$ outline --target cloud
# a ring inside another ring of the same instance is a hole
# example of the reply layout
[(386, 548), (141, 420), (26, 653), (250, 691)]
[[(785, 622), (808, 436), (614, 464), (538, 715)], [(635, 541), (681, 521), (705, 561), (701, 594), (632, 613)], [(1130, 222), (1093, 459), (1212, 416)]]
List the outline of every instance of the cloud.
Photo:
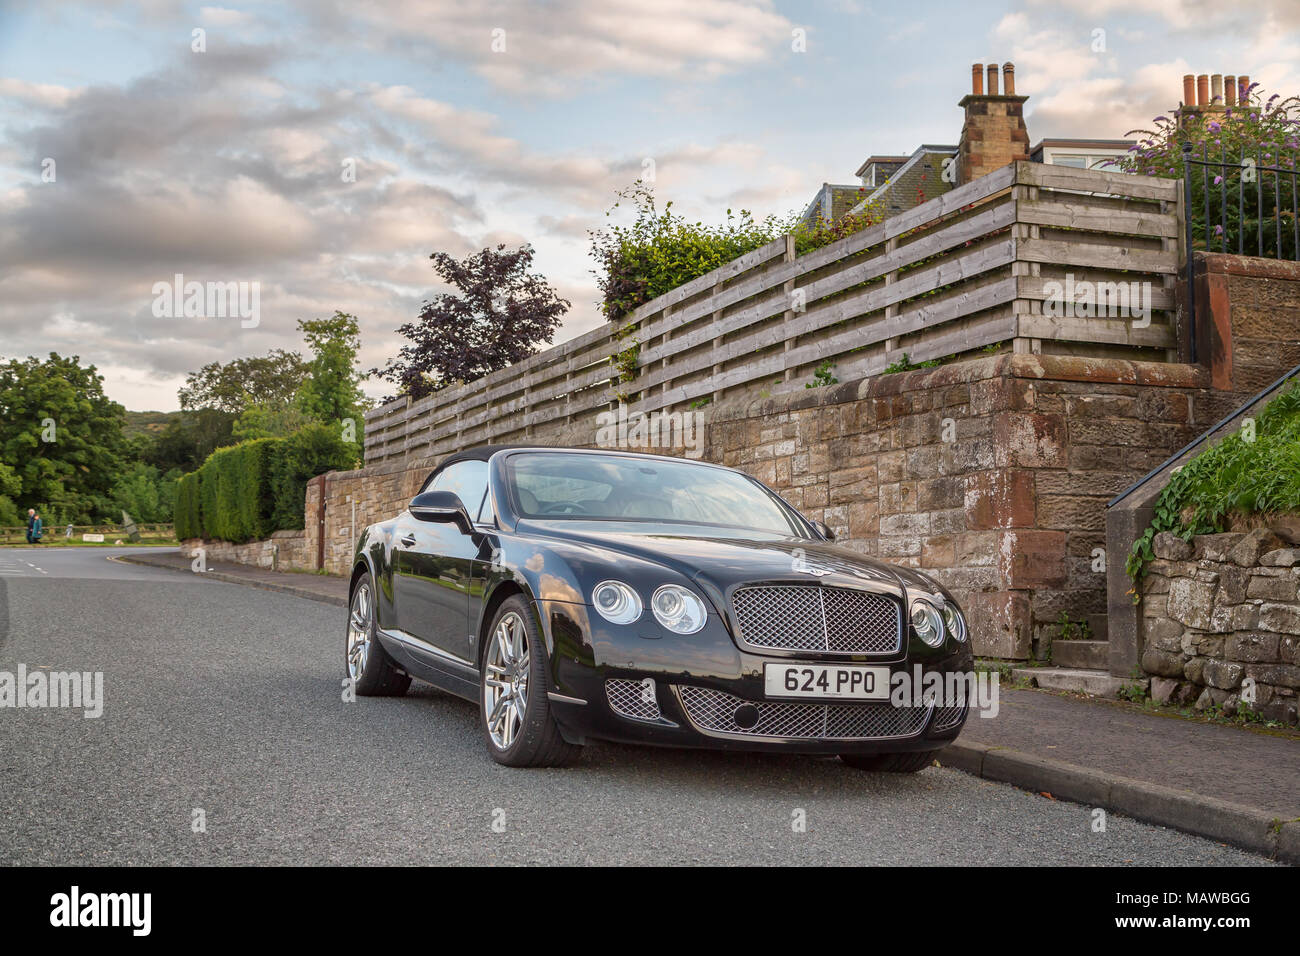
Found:
[[(553, 153), (531, 147), (492, 112), (461, 106), (403, 85), (336, 85), (306, 79), (280, 45), (226, 41), (197, 56), (181, 43), (175, 57), (125, 84), (101, 83), (72, 88), (5, 80), (0, 91), (21, 110), (24, 122), (0, 127), (0, 162), (17, 174), (0, 194), (0, 333), (5, 356), (60, 351), (109, 369), (131, 404), (175, 408), (174, 391), (185, 373), (211, 361), (302, 346), (295, 322), (342, 309), (361, 317), (364, 368), (382, 366), (401, 344), (395, 333), (440, 286), (427, 258), (436, 249), (461, 257), (497, 242), (535, 242), (539, 268), (573, 304), (559, 341), (600, 324), (584, 241), (587, 229), (599, 226), (616, 190), (643, 174), (643, 155), (605, 155), (589, 146)], [(152, 285), (177, 273), (189, 280), (259, 282), (262, 317), (259, 327), (245, 330), (236, 319), (163, 319), (152, 315)], [(667, 189), (704, 183), (765, 181), (762, 150), (735, 140), (703, 145), (686, 140), (651, 156)], [(40, 182), (40, 158), (57, 159), (57, 181)], [(373, 396), (391, 390), (383, 383), (369, 384)]]
[(389, 0), (356, 4), (348, 0), (337, 0), (314, 11), (319, 29), (364, 31), (373, 41), (397, 51), (431, 50), (465, 64), (499, 88), (528, 95), (574, 93), (593, 77), (641, 76), (658, 77), (716, 77), (768, 63), (787, 50), (794, 24), (775, 10), (770, 0), (655, 0), (559, 0), (544, 4), (523, 4), (500, 0), (483, 0), (469, 5), (461, 0)]
[(26, 105), (50, 109), (59, 109), (64, 107), (82, 91), (53, 84), (32, 83), (13, 78), (0, 78), (0, 98), (10, 99)]

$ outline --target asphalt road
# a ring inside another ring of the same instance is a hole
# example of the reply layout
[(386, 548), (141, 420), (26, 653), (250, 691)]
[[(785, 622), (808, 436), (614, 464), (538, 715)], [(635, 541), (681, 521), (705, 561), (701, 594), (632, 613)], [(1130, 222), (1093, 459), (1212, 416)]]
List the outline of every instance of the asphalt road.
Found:
[[(104, 711), (97, 720), (71, 709), (0, 709), (0, 863), (51, 864), (501, 863), (1028, 864), (1247, 864), (1268, 862), (1232, 848), (1112, 815), (1104, 832), (1093, 832), (1091, 810), (937, 767), (914, 775), (865, 774), (828, 759), (677, 752), (607, 745), (588, 747), (578, 765), (560, 770), (525, 771), (500, 768), (484, 754), (474, 706), (417, 683), (406, 698), (341, 700), (343, 610), (324, 604), (170, 571), (112, 562), (116, 549), (0, 550), (0, 671), (43, 668), (104, 672)], [(194, 832), (195, 810), (202, 810), (206, 832)], [(802, 810), (806, 833), (792, 826)]]

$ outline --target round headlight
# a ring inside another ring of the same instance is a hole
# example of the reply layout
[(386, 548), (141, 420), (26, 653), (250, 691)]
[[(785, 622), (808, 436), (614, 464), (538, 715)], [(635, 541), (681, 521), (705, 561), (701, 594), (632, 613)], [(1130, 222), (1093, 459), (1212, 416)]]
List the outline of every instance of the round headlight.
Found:
[(944, 624), (948, 632), (956, 640), (960, 642), (966, 640), (966, 624), (962, 616), (954, 605), (946, 603), (942, 613)]
[(658, 622), (671, 631), (681, 634), (692, 634), (702, 629), (706, 621), (707, 611), (702, 601), (692, 591), (677, 585), (670, 584), (662, 586), (653, 593), (651, 604), (653, 613)]
[(911, 613), (911, 624), (922, 641), (928, 645), (936, 647), (941, 645), (943, 641), (943, 632), (941, 614), (935, 607), (927, 602), (919, 600), (913, 603)]
[(641, 600), (635, 591), (628, 585), (620, 581), (608, 580), (596, 585), (592, 593), (593, 604), (600, 615), (610, 622), (616, 624), (630, 624), (638, 619), (642, 610)]

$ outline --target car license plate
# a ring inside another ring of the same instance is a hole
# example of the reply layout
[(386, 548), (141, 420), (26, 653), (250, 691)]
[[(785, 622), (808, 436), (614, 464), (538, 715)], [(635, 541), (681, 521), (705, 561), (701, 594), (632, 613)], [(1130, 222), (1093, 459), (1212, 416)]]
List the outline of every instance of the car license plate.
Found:
[(796, 663), (768, 663), (764, 665), (766, 697), (868, 700), (888, 700), (890, 687), (890, 671), (888, 667), (857, 665), (831, 665)]

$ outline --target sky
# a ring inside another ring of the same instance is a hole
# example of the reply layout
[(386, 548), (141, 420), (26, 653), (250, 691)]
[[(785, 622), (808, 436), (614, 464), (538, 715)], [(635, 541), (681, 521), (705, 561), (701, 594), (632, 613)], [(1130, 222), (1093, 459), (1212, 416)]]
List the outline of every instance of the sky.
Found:
[[(488, 246), (533, 244), (536, 268), (572, 303), (556, 342), (600, 324), (587, 232), (605, 224), (617, 191), (653, 170), (655, 195), (694, 220), (721, 221), (729, 208), (782, 215), (804, 208), (823, 182), (847, 183), (871, 153), (908, 153), (922, 143), (957, 143), (972, 62), (1013, 62), (1032, 143), (1053, 136), (1116, 138), (1178, 105), (1184, 73), (1248, 74), (1269, 93), (1300, 94), (1300, 1), (1226, 3), (1221, 0), (938, 0), (916, 5), (845, 0), (534, 0), (324, 0), (215, 6), (166, 0), (92, 4), (0, 1), (0, 358), (71, 353), (100, 368), (108, 395), (131, 409), (175, 410), (185, 374), (208, 363), (303, 346), (296, 322), (341, 310), (359, 316), (364, 368), (383, 365), (405, 341), (394, 331), (442, 290), (428, 258), (435, 250), (462, 257)], [(180, 273), (186, 282), (258, 284), (258, 319), (158, 315), (156, 286)], [(374, 379), (364, 386), (373, 398), (393, 390)]]

